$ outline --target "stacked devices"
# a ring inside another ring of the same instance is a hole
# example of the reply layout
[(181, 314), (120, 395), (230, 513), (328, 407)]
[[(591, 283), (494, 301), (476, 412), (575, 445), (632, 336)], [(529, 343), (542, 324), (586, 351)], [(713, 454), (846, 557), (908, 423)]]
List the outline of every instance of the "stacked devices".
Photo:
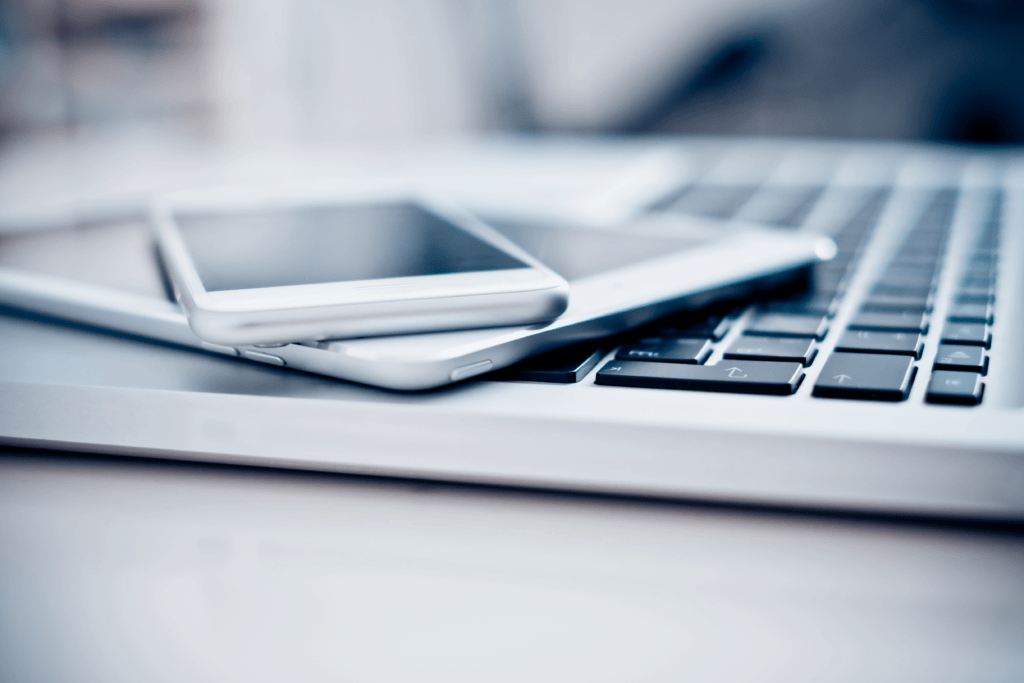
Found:
[[(663, 271), (680, 289), (641, 299), (615, 298), (620, 279), (567, 270), (533, 251), (571, 284), (569, 309), (555, 321), (536, 326), (296, 344), (262, 351), (293, 367), (306, 350), (340, 358), (350, 380), (395, 386), (415, 375), (419, 387), (462, 379), (454, 371), (485, 359), (506, 372), (423, 394), (396, 394), (257, 366), (9, 315), (2, 321), (9, 348), (0, 365), (5, 409), (0, 431), (6, 443), (244, 463), (735, 502), (979, 519), (1018, 520), (1024, 515), (1024, 415), (1021, 280), (1024, 245), (1024, 164), (1017, 154), (913, 145), (838, 144), (796, 141), (675, 139), (635, 143), (637, 155), (674, 155), (685, 170), (675, 187), (640, 201), (622, 200), (613, 212), (628, 218), (600, 226), (570, 215), (556, 229), (618, 244), (611, 252), (623, 256), (647, 243), (658, 257), (615, 264), (606, 273), (665, 263), (668, 243), (680, 240), (696, 274), (718, 270), (722, 279), (699, 283), (678, 267)], [(198, 346), (180, 311), (149, 296), (144, 307), (153, 327), (145, 336)], [(41, 277), (5, 272), (7, 301), (42, 313)], [(543, 221), (488, 214), (485, 201), (474, 208), (527, 251), (530, 232), (552, 229)], [(814, 267), (807, 286), (779, 290), (809, 257), (819, 237), (831, 237), (840, 251), (835, 259)], [(106, 327), (126, 331), (124, 310), (142, 302), (125, 294), (120, 304), (105, 307)], [(49, 314), (86, 321), (79, 313), (50, 309)], [(583, 302), (593, 307), (583, 321), (573, 315)], [(367, 369), (399, 368), (385, 380)], [(81, 306), (97, 298), (84, 286)], [(804, 249), (799, 259), (781, 245)], [(532, 356), (558, 348), (561, 355)], [(546, 151), (535, 145), (539, 165)]]
[[(443, 200), (418, 198), (389, 189), (343, 186), (327, 191), (227, 187), (158, 197), (151, 206), (148, 230), (138, 222), (9, 236), (6, 251), (16, 266), (52, 252), (52, 241), (79, 242), (100, 231), (105, 246), (119, 253), (113, 268), (125, 274), (120, 289), (132, 288), (130, 272), (157, 271), (185, 315), (154, 296), (144, 299), (110, 288), (83, 288), (83, 281), (111, 276), (110, 257), (78, 260), (79, 279), (49, 275), (13, 268), (0, 272), (0, 289), (5, 304), (62, 319), (200, 348), (210, 352), (400, 390), (428, 390), (505, 367), (532, 354), (627, 330), (665, 315), (799, 280), (811, 262), (831, 256), (835, 246), (827, 239), (683, 217), (668, 219), (672, 234), (646, 233), (643, 219), (629, 221), (613, 232), (561, 223), (534, 224), (505, 217), (500, 231)], [(572, 280), (571, 294), (567, 282), (545, 263)], [(155, 252), (144, 233), (153, 232)]]

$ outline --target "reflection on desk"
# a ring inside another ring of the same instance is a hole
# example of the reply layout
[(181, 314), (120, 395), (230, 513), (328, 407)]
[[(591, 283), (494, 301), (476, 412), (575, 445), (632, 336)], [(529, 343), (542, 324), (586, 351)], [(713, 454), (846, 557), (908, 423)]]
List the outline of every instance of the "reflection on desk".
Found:
[(755, 681), (1024, 681), (1024, 538), (1012, 529), (961, 528), (693, 506), (682, 504), (243, 468), (6, 451), (0, 468), (0, 679), (47, 681), (282, 681), (525, 681), (748, 680)]

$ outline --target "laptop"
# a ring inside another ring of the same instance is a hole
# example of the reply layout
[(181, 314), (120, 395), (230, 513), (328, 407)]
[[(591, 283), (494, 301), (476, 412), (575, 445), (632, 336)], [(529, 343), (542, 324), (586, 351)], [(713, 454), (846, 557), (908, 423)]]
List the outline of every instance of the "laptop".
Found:
[[(815, 267), (808, 285), (720, 303), (713, 309), (657, 319), (630, 333), (528, 359), (511, 368), (434, 392), (400, 394), (48, 322), (8, 316), (0, 319), (6, 350), (0, 361), (0, 439), (6, 445), (480, 483), (850, 512), (1018, 522), (1024, 517), (1024, 315), (1021, 298), (1024, 251), (1024, 157), (1013, 152), (917, 145), (757, 139), (670, 138), (654, 140), (571, 143), (593, 158), (672, 159), (673, 183), (623, 173), (614, 193), (607, 182), (533, 206), (488, 187), (488, 196), (459, 197), (485, 215), (507, 216), (510, 203), (534, 221), (577, 210), (608, 217), (606, 231), (642, 217), (646, 228), (669, 236), (680, 222), (656, 218), (677, 215), (761, 224), (797, 234), (831, 236), (840, 249), (837, 259)], [(565, 155), (557, 141), (528, 143), (537, 169), (545, 169), (545, 154)]]

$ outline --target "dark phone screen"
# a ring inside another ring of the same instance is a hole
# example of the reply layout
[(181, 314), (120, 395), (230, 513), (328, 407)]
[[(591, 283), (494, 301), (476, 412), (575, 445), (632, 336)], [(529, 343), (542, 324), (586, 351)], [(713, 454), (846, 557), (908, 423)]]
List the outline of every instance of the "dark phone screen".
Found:
[(381, 203), (334, 206), (316, 206), (223, 214), (178, 214), (175, 218), (199, 277), (207, 291), (237, 290), (269, 287), (525, 268), (530, 266), (431, 212), (411, 203)]

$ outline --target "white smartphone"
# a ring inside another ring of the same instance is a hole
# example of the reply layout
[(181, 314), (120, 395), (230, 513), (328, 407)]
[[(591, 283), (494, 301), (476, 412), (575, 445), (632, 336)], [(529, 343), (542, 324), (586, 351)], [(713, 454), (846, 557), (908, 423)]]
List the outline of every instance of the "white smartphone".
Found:
[(272, 195), (263, 188), (222, 188), (161, 196), (152, 203), (150, 221), (163, 262), (178, 299), (196, 335), (206, 341), (229, 346), (284, 343), (542, 323), (555, 319), (568, 308), (569, 288), (565, 279), (472, 215), (441, 201), (384, 190), (332, 192), (329, 196)]

